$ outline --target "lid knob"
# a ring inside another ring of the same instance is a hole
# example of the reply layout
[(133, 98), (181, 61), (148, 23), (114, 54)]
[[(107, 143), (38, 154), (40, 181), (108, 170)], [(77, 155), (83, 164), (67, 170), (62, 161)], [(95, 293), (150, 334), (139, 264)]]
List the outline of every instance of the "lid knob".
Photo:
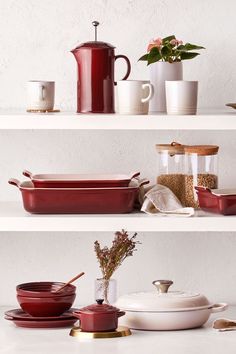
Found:
[(97, 21), (93, 21), (92, 24), (95, 28), (95, 41), (97, 41), (97, 27), (99, 24), (99, 22)]
[(105, 299), (96, 299), (96, 301), (98, 305), (102, 305), (104, 300)]
[(152, 283), (157, 289), (159, 293), (167, 293), (169, 288), (173, 283), (173, 281), (169, 280), (154, 280)]

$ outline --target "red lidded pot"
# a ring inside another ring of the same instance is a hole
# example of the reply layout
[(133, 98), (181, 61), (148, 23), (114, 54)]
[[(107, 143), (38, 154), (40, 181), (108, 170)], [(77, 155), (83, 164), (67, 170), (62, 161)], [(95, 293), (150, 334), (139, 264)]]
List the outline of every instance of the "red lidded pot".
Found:
[(79, 318), (80, 322), (80, 327), (82, 331), (87, 332), (100, 332), (115, 331), (118, 326), (118, 318), (126, 314), (122, 311), (117, 308), (113, 306), (107, 304), (103, 304), (103, 300), (98, 299), (96, 304), (90, 305), (79, 310), (73, 313), (75, 317)]
[(114, 113), (114, 64), (116, 59), (121, 58), (125, 59), (127, 66), (127, 72), (123, 79), (123, 80), (127, 79), (131, 70), (130, 60), (125, 55), (115, 55), (114, 51), (115, 47), (105, 42), (97, 41), (97, 27), (100, 23), (94, 20), (93, 24), (95, 27), (95, 41), (92, 41), (81, 44), (73, 50), (71, 51), (75, 57), (78, 65), (77, 99), (77, 113)]

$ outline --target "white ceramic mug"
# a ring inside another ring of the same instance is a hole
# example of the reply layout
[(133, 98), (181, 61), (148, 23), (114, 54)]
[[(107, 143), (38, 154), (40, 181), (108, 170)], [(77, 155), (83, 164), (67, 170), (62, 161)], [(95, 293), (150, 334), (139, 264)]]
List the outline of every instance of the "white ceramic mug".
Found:
[(148, 114), (149, 106), (149, 102), (153, 95), (153, 87), (149, 81), (137, 80), (122, 80), (117, 82), (118, 92), (118, 110), (119, 114)]
[(53, 110), (54, 104), (55, 86), (55, 82), (53, 81), (28, 81), (27, 84), (27, 109), (30, 110)]
[(185, 81), (182, 80), (178, 81), (165, 81), (166, 94), (167, 114), (186, 115), (195, 115), (197, 111), (198, 84), (198, 81)]

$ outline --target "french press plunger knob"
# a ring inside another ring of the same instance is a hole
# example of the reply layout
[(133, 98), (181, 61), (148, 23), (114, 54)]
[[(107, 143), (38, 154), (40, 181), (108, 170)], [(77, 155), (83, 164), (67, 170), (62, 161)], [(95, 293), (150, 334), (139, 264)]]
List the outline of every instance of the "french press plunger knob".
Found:
[(97, 41), (97, 27), (99, 24), (99, 22), (97, 21), (93, 21), (92, 24), (95, 28), (95, 41)]

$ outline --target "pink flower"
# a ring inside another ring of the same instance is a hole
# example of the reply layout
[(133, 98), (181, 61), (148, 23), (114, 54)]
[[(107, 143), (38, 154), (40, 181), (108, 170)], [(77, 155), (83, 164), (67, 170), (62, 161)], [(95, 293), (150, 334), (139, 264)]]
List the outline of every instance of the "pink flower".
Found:
[(162, 39), (160, 38), (158, 38), (154, 40), (154, 43), (158, 44), (156, 45), (160, 47), (162, 44)]
[(176, 46), (178, 44), (178, 40), (174, 39), (173, 38), (170, 42), (171, 45)]
[(150, 41), (150, 42), (147, 48), (147, 52), (150, 52), (151, 49), (155, 47), (159, 48), (158, 49), (160, 48), (162, 44), (162, 40), (161, 38), (157, 38), (157, 39), (154, 40), (154, 39)]
[(152, 48), (157, 47), (156, 44), (152, 43), (150, 43), (147, 48), (147, 52), (150, 52)]
[(177, 40), (178, 45), (183, 45), (183, 41), (181, 40)]

